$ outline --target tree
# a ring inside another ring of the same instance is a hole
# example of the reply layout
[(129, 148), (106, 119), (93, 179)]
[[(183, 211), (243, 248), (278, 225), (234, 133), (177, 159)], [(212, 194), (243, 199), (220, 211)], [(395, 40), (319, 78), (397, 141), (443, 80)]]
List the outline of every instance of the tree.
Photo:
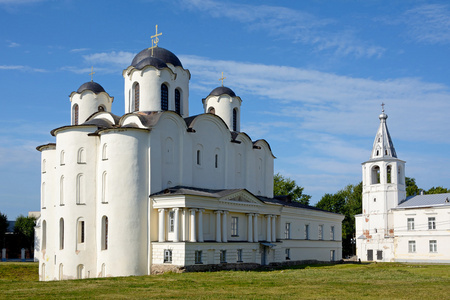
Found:
[(342, 238), (343, 256), (352, 255), (353, 254), (353, 246), (352, 239), (354, 238), (355, 228), (355, 215), (362, 213), (362, 181), (357, 185), (348, 185), (343, 189), (334, 194), (325, 194), (316, 205), (316, 207), (322, 209), (333, 212), (343, 214), (345, 217), (342, 223)]
[(303, 193), (304, 188), (297, 186), (295, 181), (283, 176), (279, 173), (274, 175), (274, 196), (289, 196), (292, 201), (299, 202), (303, 204), (309, 205), (309, 201), (312, 196)]
[(31, 254), (33, 252), (34, 246), (34, 233), (35, 221), (36, 221), (35, 217), (25, 217), (21, 214), (16, 220), (14, 228), (14, 233), (18, 235), (19, 236), (20, 246), (21, 247), (25, 248), (29, 248)]
[(421, 190), (416, 184), (415, 178), (405, 177), (406, 189), (406, 195), (407, 197), (416, 195), (420, 194), (420, 190)]
[(450, 193), (450, 189), (444, 188), (440, 186), (436, 187), (434, 187), (430, 188), (427, 192), (426, 190), (426, 194), (437, 194), (446, 193)]
[(4, 240), (5, 234), (7, 230), (8, 226), (7, 215), (0, 212), (0, 244), (3, 248), (4, 244)]

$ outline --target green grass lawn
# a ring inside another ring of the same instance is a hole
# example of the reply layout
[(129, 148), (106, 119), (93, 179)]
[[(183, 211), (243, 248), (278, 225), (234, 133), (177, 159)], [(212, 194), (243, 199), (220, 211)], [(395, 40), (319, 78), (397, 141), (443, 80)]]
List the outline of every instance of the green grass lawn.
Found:
[(180, 274), (170, 273), (162, 275), (61, 281), (45, 282), (38, 282), (38, 265), (34, 263), (9, 263), (1, 262), (0, 267), (0, 299), (29, 298), (103, 298), (107, 299), (144, 298), (181, 298), (218, 299), (241, 298), (259, 299), (274, 298), (309, 299), (450, 299), (450, 265), (420, 265), (389, 263), (383, 263), (363, 265), (316, 265), (269, 271), (227, 271), (207, 273), (184, 273)]

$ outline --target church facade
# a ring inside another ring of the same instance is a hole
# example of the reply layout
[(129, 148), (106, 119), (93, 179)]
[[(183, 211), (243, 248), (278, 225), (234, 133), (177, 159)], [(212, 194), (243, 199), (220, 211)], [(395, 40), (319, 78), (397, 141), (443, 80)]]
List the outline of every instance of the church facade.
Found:
[(111, 113), (113, 99), (98, 82), (87, 82), (70, 95), (71, 107), (71, 123), (51, 131), (57, 142), (36, 147), (41, 153), (41, 213), (36, 230), (36, 256), (39, 260), (40, 281), (153, 274), (170, 270), (199, 270), (211, 268), (248, 268), (262, 265), (307, 260), (332, 261), (342, 259), (341, 224), (343, 216), (273, 196), (274, 156), (268, 143), (264, 140), (253, 141), (246, 133), (240, 131), (242, 99), (229, 88), (222, 86), (216, 88), (202, 101), (204, 114), (189, 116), (189, 88), (190, 72), (172, 52), (159, 47), (152, 47), (137, 54), (128, 68), (123, 71), (124, 83), (125, 114), (119, 117)]
[(383, 111), (379, 117), (380, 125), (375, 138), (370, 159), (362, 164), (363, 178), (362, 214), (355, 216), (356, 228), (356, 240), (357, 256), (364, 261), (405, 262), (417, 262), (450, 263), (450, 193), (427, 195), (417, 195), (406, 198), (405, 162), (398, 158), (386, 124), (387, 116)]

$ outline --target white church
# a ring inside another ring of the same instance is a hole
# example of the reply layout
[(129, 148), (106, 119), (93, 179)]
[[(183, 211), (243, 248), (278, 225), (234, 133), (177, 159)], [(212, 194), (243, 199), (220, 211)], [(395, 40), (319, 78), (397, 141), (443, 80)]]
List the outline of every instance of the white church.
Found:
[(129, 67), (123, 71), (124, 84), (125, 114), (119, 117), (111, 113), (113, 99), (100, 84), (91, 81), (82, 85), (70, 95), (71, 124), (51, 130), (56, 142), (36, 147), (41, 153), (41, 214), (36, 229), (36, 256), (39, 260), (40, 281), (154, 274), (164, 271), (234, 269), (243, 269), (278, 263), (293, 263), (307, 260), (330, 261), (340, 260), (342, 255), (341, 236), (341, 224), (343, 216), (290, 201), (286, 198), (273, 198), (274, 156), (268, 143), (264, 140), (253, 141), (246, 133), (240, 131), (242, 99), (229, 88), (222, 86), (216, 88), (202, 100), (204, 114), (189, 116), (189, 83), (191, 74), (173, 53), (156, 45), (137, 54)]
[(386, 123), (388, 116), (383, 112), (379, 117), (380, 125), (375, 138), (370, 159), (362, 164), (363, 182), (362, 214), (355, 216), (356, 228), (356, 240), (357, 256), (363, 261), (408, 262), (450, 263), (450, 193), (441, 194), (419, 195), (406, 198), (405, 171), (405, 161), (398, 159)]

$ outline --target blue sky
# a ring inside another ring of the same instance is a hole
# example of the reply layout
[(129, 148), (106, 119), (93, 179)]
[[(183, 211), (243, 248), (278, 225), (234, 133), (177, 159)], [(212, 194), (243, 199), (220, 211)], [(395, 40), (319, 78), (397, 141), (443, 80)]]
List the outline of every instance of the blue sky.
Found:
[(90, 67), (94, 66), (94, 81), (100, 83), (110, 95), (114, 96), (113, 113), (120, 115), (124, 113), (122, 70), (128, 66), (136, 53), (149, 46), (157, 23), (162, 34), (159, 45), (175, 53), (192, 75), (190, 83), (190, 114), (202, 113), (201, 99), (220, 83), (221, 71), (226, 77), (224, 83), (243, 99), (241, 128), (254, 140), (264, 138), (269, 142), (276, 157), (275, 171), (291, 178), (305, 188), (304, 192), (313, 196), (311, 203), (315, 204), (326, 193), (334, 193), (349, 184), (357, 184), (361, 179), (361, 163), (369, 159), (383, 101), (388, 115), (388, 126), (399, 158), (406, 161), (406, 175), (415, 178), (420, 187), (427, 189), (433, 186), (450, 187), (450, 4), (446, 1), (354, 1), (350, 0), (274, 1), (197, 0), (151, 1), (0, 0), (0, 190), (0, 212), (7, 214), (9, 219), (39, 209), (40, 181), (40, 153), (35, 150), (35, 146), (55, 141), (49, 130), (70, 123), (70, 103), (68, 95), (89, 79)]

